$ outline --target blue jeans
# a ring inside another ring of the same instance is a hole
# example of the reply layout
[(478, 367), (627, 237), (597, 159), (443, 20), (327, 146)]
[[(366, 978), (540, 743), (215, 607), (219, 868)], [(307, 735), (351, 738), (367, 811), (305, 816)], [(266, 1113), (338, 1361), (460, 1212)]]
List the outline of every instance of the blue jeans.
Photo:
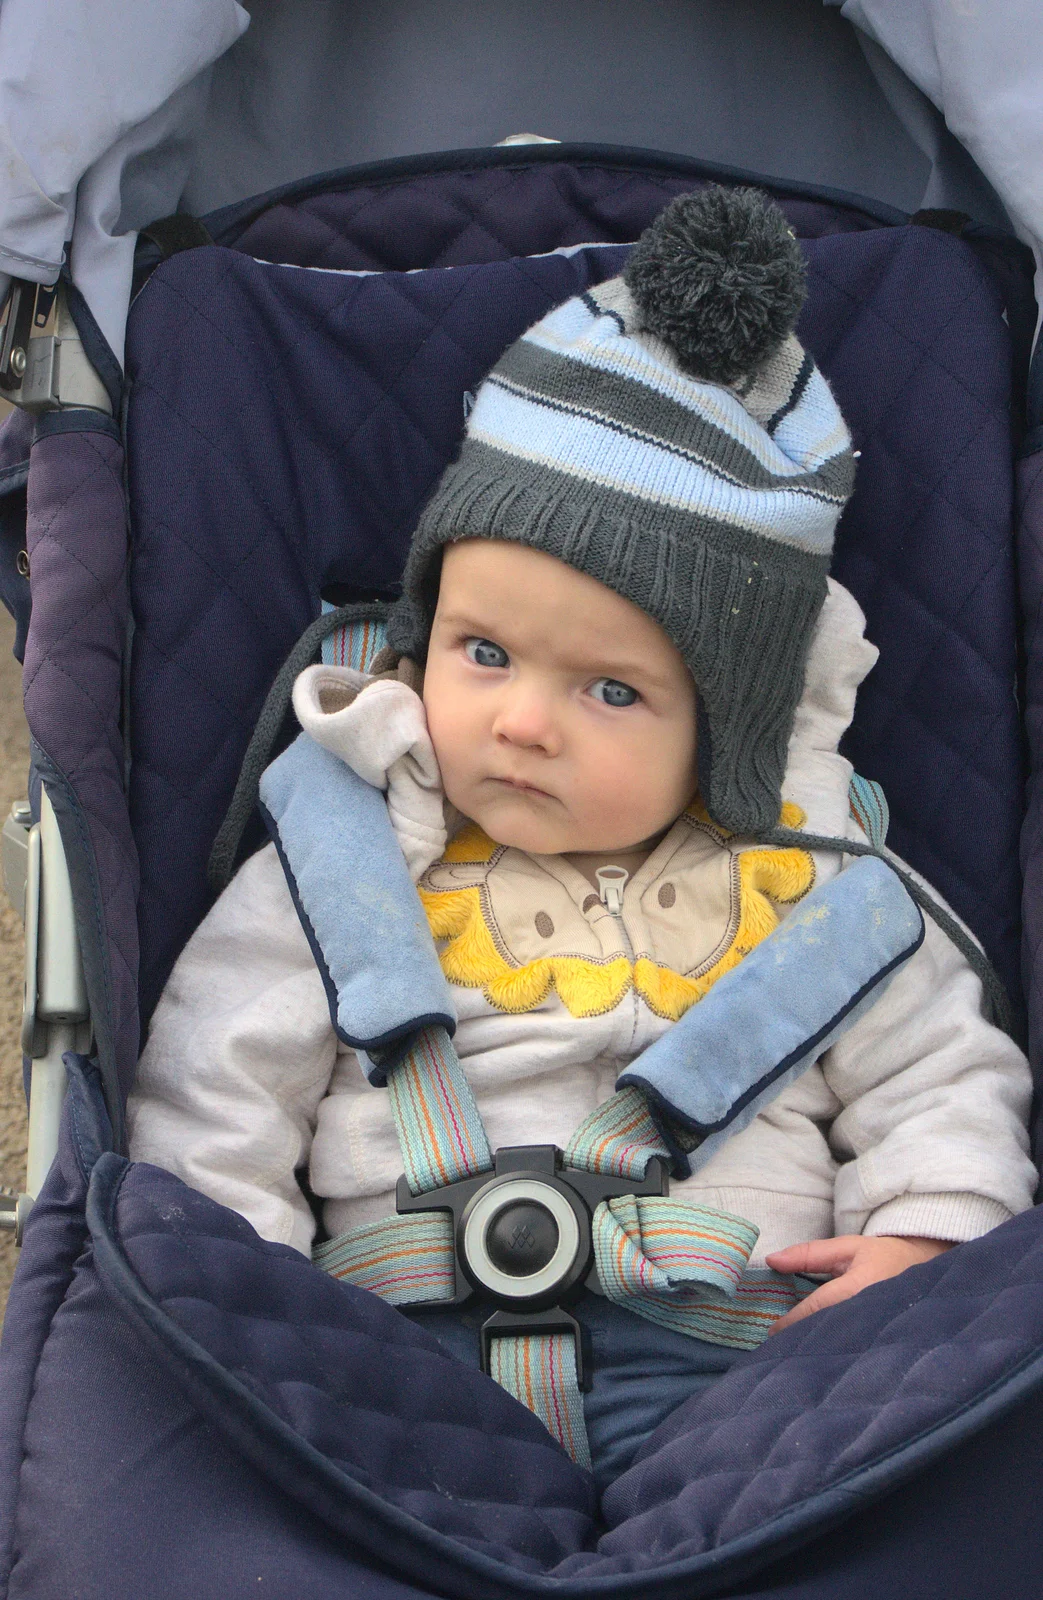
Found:
[[(661, 1422), (686, 1400), (704, 1391), (714, 1379), (726, 1373), (742, 1352), (666, 1330), (588, 1290), (569, 1309), (590, 1333), (593, 1354), (591, 1390), (582, 1397), (595, 1479), (599, 1494), (629, 1466), (636, 1452)], [(491, 1311), (488, 1307), (410, 1313), (411, 1320), (435, 1336), (451, 1356), (472, 1367), (480, 1366), (478, 1329)]]

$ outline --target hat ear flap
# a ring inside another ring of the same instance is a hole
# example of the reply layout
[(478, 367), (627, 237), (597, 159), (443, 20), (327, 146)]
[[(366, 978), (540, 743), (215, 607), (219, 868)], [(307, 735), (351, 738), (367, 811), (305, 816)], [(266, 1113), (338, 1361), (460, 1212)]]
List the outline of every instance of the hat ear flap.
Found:
[(426, 661), (431, 631), (438, 600), (444, 545), (438, 544), (431, 548), (411, 552), (404, 578), (404, 592), (390, 609), (387, 626), (387, 644), (401, 657), (408, 657), (422, 671)]
[(713, 765), (713, 742), (710, 719), (702, 693), (697, 684), (696, 689), (696, 736), (698, 783), (698, 791), (709, 816), (714, 820), (710, 799), (712, 787)]

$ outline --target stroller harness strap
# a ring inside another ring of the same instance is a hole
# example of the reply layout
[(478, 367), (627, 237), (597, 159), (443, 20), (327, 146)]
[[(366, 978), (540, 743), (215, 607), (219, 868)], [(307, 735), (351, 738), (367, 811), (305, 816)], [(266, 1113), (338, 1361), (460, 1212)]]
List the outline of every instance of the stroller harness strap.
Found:
[(448, 1035), (443, 1028), (424, 1028), (397, 1067), (388, 1076), (387, 1085), (410, 1194), (424, 1193), (493, 1169), (493, 1158), (479, 1110)]
[[(461, 1108), (475, 1105), (456, 1054), (443, 1030), (426, 1029), (387, 1079), (406, 1172), (400, 1183), (399, 1206), (434, 1205), (350, 1230), (316, 1249), (313, 1262), (327, 1272), (403, 1307), (460, 1305), (478, 1291), (499, 1296), (501, 1306), (482, 1327), (482, 1365), (489, 1375), (537, 1415), (579, 1465), (590, 1465), (580, 1392), (586, 1387), (582, 1329), (562, 1305), (545, 1303), (585, 1284), (597, 1284), (608, 1298), (663, 1326), (722, 1345), (752, 1349), (811, 1286), (768, 1272), (745, 1271), (758, 1231), (740, 1217), (651, 1194), (619, 1193), (597, 1201), (598, 1177), (617, 1190), (664, 1187), (669, 1148), (650, 1117), (640, 1090), (621, 1089), (582, 1123), (563, 1157), (550, 1146), (498, 1151), (494, 1166), (486, 1140), (475, 1141), (461, 1121)], [(588, 1175), (594, 1180), (578, 1204), (561, 1193)], [(471, 1181), (446, 1181), (442, 1175), (472, 1163)], [(549, 1253), (539, 1230), (549, 1219), (552, 1235)], [(541, 1247), (546, 1288), (539, 1290)]]
[(807, 896), (798, 909), (626, 1070), (615, 1095), (586, 1119), (564, 1153), (548, 1145), (492, 1150), (451, 1039), (452, 1006), (430, 935), (380, 793), (304, 734), (265, 772), (261, 804), (326, 987), (334, 1029), (356, 1050), (371, 1082), (388, 1087), (403, 1158), (395, 1218), (349, 1230), (315, 1251), (316, 1266), (400, 1306), (460, 1306), (478, 1293), (498, 1306), (481, 1329), (482, 1367), (541, 1418), (577, 1462), (589, 1463), (580, 1396), (587, 1380), (582, 1329), (565, 1307), (586, 1283), (650, 1321), (718, 1344), (753, 1349), (809, 1286), (768, 1272), (746, 1270), (758, 1231), (741, 1218), (669, 1199), (667, 1172), (687, 1175), (802, 1072), (861, 1015), (923, 940), (923, 918), (893, 872), (877, 858), (866, 858)]

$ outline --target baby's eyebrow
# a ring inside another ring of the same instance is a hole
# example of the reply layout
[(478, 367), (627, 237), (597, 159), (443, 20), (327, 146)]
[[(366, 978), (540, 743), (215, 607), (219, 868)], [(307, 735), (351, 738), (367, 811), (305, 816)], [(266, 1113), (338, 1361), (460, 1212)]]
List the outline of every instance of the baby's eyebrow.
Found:
[[(474, 633), (484, 636), (483, 629), (485, 625), (474, 616), (467, 613), (455, 611), (439, 611), (436, 620), (439, 624), (455, 628), (466, 627)], [(495, 632), (495, 627), (490, 631)]]

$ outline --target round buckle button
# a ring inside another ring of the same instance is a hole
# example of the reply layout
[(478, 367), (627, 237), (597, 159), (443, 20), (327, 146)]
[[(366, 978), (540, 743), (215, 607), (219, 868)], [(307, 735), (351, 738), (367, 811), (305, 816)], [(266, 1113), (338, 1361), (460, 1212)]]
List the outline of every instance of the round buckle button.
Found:
[(543, 1205), (531, 1200), (518, 1200), (506, 1203), (487, 1225), (485, 1245), (488, 1256), (495, 1266), (512, 1277), (523, 1278), (540, 1271), (553, 1259), (558, 1246), (559, 1230), (552, 1213)]
[(582, 1201), (571, 1200), (564, 1186), (539, 1174), (522, 1172), (494, 1178), (474, 1195), (460, 1219), (458, 1239), (461, 1259), (473, 1283), (507, 1303), (532, 1302), (555, 1294), (584, 1268), (589, 1242), (589, 1225), (581, 1232)]

